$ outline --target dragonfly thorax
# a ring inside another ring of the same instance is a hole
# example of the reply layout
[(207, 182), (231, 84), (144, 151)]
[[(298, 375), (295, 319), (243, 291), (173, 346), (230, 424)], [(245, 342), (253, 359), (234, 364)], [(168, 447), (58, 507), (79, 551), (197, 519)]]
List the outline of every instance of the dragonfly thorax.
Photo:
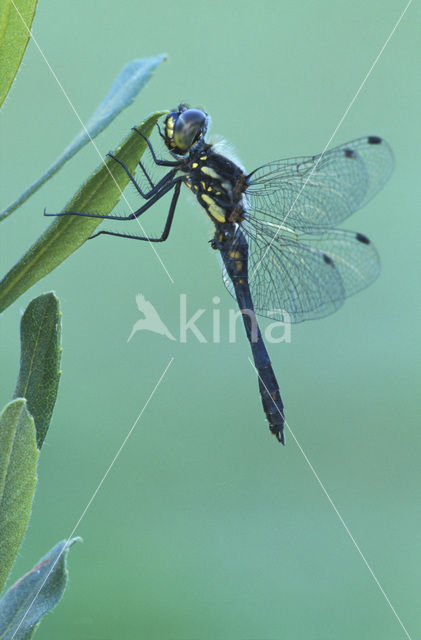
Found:
[(247, 187), (247, 179), (242, 169), (227, 157), (215, 152), (211, 144), (205, 144), (198, 149), (190, 153), (188, 161), (182, 170), (186, 172), (185, 183), (195, 194), (199, 203), (215, 223), (240, 222), (244, 216), (243, 195)]

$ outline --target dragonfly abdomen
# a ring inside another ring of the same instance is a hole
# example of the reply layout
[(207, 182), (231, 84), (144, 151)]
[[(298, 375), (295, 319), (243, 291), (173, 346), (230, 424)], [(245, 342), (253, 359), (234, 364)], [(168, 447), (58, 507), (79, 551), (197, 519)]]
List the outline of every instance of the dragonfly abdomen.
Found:
[(257, 371), (259, 387), (263, 408), (268, 421), (270, 430), (283, 445), (284, 443), (284, 409), (277, 381), (258, 324), (250, 291), (248, 277), (248, 247), (247, 242), (240, 228), (233, 224), (226, 224), (217, 229), (212, 246), (219, 249), (227, 272), (233, 284), (237, 301), (242, 315), (247, 337), (250, 343), (255, 367)]

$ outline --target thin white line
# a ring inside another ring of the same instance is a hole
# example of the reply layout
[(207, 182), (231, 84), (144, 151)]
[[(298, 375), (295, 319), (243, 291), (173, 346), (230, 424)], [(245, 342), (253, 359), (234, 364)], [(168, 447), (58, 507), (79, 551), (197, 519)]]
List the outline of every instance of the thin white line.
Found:
[(117, 459), (122, 451), (136, 426), (142, 416), (150, 401), (154, 395), (175, 357), (172, 357), (163, 372), (143, 407), (123, 441), (113, 458), (97, 487), (91, 497), (69, 535), (63, 548), (31, 602), (13, 634), (11, 640), (15, 637), (21, 626), (50, 575), (61, 556), (67, 548), (71, 539), (80, 523), (88, 510), (110, 472)]
[(393, 35), (410, 5), (412, 4), (413, 0), (409, 0), (407, 4), (393, 28), (368, 71), (351, 101), (339, 121), (313, 168), (306, 179), (294, 201), (287, 213), (283, 219), (281, 224), (264, 253), (256, 265), (249, 279), (250, 283), (252, 281), (253, 277), (279, 233), (280, 229), (287, 219), (306, 186), (311, 177), (324, 156), (328, 147), (336, 134), (361, 91)]
[[(354, 545), (375, 582), (399, 623), (408, 639), (412, 640), (408, 632), (379, 581), (355, 539), (322, 482), (317, 473), (289, 425), (282, 414), (274, 402), (274, 405), (283, 419), (286, 427), (291, 435), (313, 474), (326, 497), (331, 505), (349, 537)], [(261, 378), (258, 371), (255, 366), (250, 357), (248, 357), (249, 362), (257, 374), (266, 391), (269, 392), (265, 384)]]
[[(101, 153), (82, 120), (64, 88), (60, 82), (56, 74), (48, 61), (37, 40), (28, 26), (15, 4), (14, 0), (11, 0), (12, 3), (21, 20), (31, 37), (38, 50), (41, 55), (67, 101), (95, 149), (105, 168), (106, 168), (118, 189), (127, 206), (132, 213), (134, 212), (124, 193), (120, 188), (106, 163), (102, 157)], [(153, 243), (148, 239), (149, 244), (167, 275), (173, 285), (174, 281), (159, 255)], [(148, 238), (147, 234), (138, 218), (135, 218), (144, 236)]]

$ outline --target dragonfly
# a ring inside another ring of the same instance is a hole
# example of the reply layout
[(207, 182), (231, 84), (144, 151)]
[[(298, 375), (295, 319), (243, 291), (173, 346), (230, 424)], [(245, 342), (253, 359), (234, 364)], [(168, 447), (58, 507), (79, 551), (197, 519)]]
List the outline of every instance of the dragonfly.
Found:
[(365, 288), (378, 277), (380, 269), (379, 255), (371, 242), (363, 233), (337, 228), (338, 224), (367, 203), (386, 182), (393, 168), (393, 154), (387, 142), (378, 136), (361, 137), (316, 155), (283, 159), (267, 163), (248, 173), (227, 150), (223, 142), (208, 142), (206, 138), (210, 116), (201, 108), (191, 108), (185, 103), (166, 115), (162, 130), (158, 123), (158, 131), (168, 150), (170, 159), (158, 158), (150, 141), (137, 128), (133, 128), (146, 142), (155, 165), (169, 168), (167, 173), (155, 183), (143, 164), (139, 165), (148, 183), (148, 190), (143, 189), (124, 163), (110, 153), (110, 157), (122, 167), (144, 202), (138, 209), (127, 216), (71, 211), (48, 215), (74, 215), (127, 221), (138, 218), (166, 194), (173, 193), (163, 233), (155, 238), (100, 229), (90, 237), (109, 235), (151, 242), (164, 242), (169, 236), (182, 184), (190, 189), (215, 226), (211, 247), (221, 253), (224, 285), (238, 303), (257, 373), (260, 396), (271, 433), (284, 445), (284, 408), (277, 380), (255, 315), (294, 323), (325, 316), (337, 310), (347, 297)]

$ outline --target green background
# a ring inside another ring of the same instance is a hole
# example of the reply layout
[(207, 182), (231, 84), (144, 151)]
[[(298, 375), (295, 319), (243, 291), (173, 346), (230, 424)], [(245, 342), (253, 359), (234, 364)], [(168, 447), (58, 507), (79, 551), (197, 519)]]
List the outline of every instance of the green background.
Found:
[[(174, 281), (173, 285), (148, 244), (102, 237), (86, 245), (5, 312), (2, 329), (2, 404), (13, 393), (19, 358), (18, 324), (21, 311), (34, 296), (53, 288), (60, 298), (63, 315), (63, 374), (52, 425), (40, 457), (39, 482), (30, 526), (11, 579), (29, 569), (55, 543), (70, 533), (172, 356), (174, 361), (75, 533), (85, 538), (70, 554), (70, 585), (62, 603), (43, 623), (38, 637), (63, 640), (156, 639), (401, 638), (405, 635), (289, 432), (285, 449), (268, 433), (244, 336), (229, 344), (225, 318), (234, 304), (222, 284), (215, 255), (207, 243), (213, 232), (203, 213), (183, 194), (169, 241), (156, 249)], [(420, 3), (412, 4), (331, 145), (370, 133), (389, 140), (396, 157), (396, 169), (386, 188), (346, 225), (370, 236), (383, 259), (381, 279), (329, 318), (292, 327), (292, 343), (268, 346), (281, 388), (291, 428), (413, 638), (421, 638), (421, 537), (419, 393), (420, 248)], [(405, 6), (402, 1), (359, 1), (159, 2), (95, 0), (40, 0), (32, 31), (82, 119), (87, 120), (126, 61), (167, 51), (169, 57), (137, 99), (96, 141), (103, 154), (116, 146), (130, 128), (151, 111), (175, 107), (181, 101), (204, 106), (213, 118), (212, 132), (228, 137), (248, 170), (276, 158), (321, 152)], [(30, 42), (19, 75), (1, 113), (1, 204), (5, 206), (48, 166), (81, 127), (34, 44)], [(3, 225), (2, 271), (6, 272), (46, 227), (42, 208), (59, 211), (100, 161), (90, 145)], [(191, 334), (185, 345), (145, 331), (126, 342), (134, 322), (140, 317), (134, 299), (139, 291), (151, 301), (172, 332), (178, 335), (179, 293), (186, 293), (189, 313), (206, 308), (198, 326), (209, 341), (201, 344)], [(141, 219), (149, 234), (163, 228), (167, 200)], [(213, 297), (221, 298), (222, 343), (211, 342)]]

